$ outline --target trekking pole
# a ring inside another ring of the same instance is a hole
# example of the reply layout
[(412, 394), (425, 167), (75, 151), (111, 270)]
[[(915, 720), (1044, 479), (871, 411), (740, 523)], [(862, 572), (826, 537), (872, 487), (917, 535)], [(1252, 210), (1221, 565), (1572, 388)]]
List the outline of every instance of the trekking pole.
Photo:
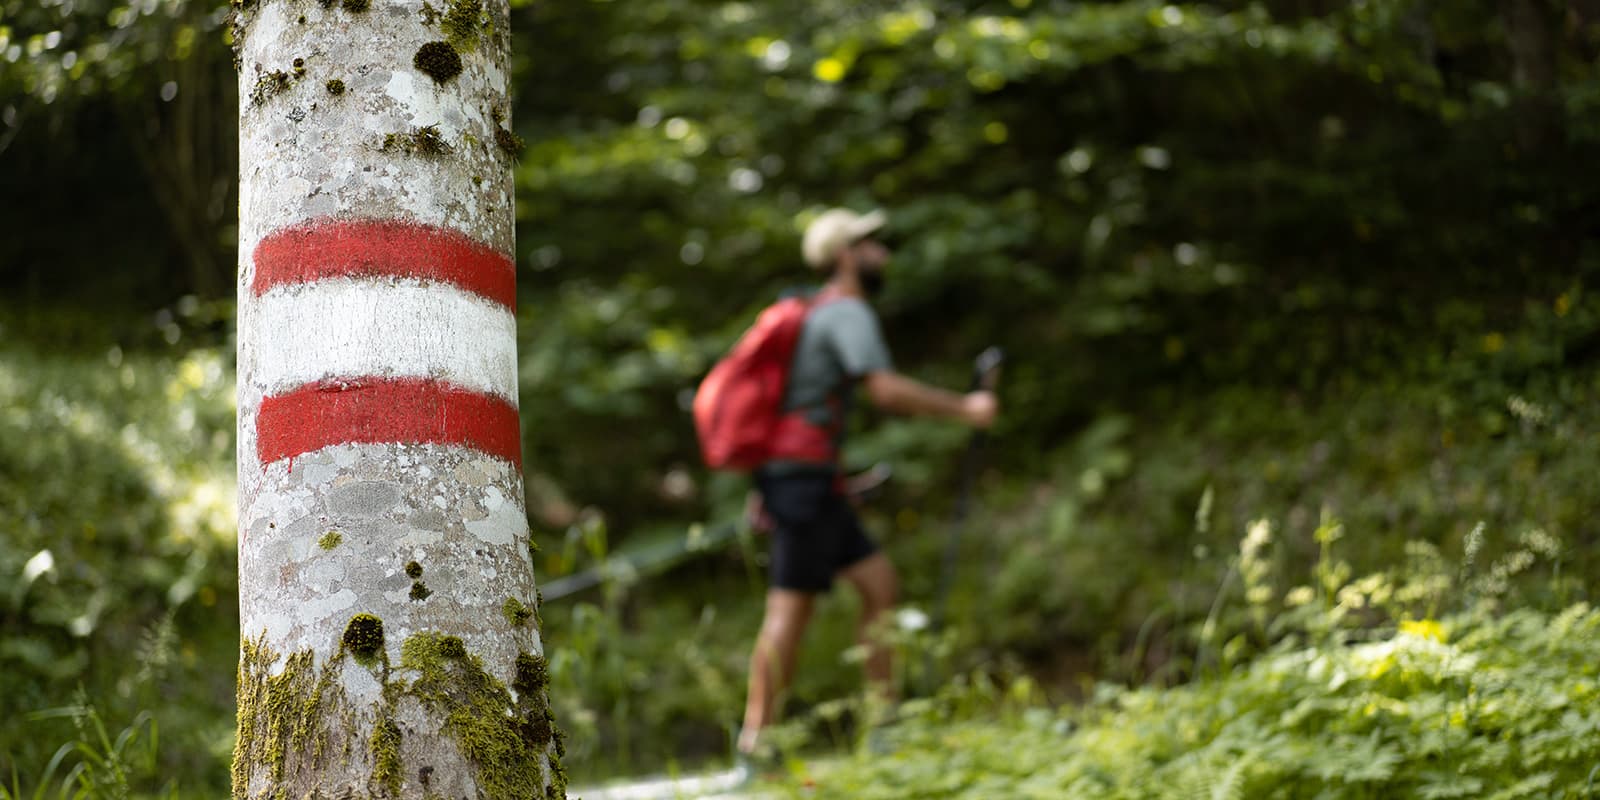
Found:
[[(972, 433), (961, 464), (958, 493), (955, 500), (949, 535), (946, 544), (931, 622), (931, 629), (938, 632), (945, 622), (946, 604), (953, 585), (958, 561), (960, 540), (964, 523), (969, 511), (971, 496), (987, 438), (986, 431), (980, 429)], [(997, 347), (989, 347), (975, 360), (972, 389), (994, 391), (998, 384), (1000, 369), (1004, 359), (1003, 351)]]

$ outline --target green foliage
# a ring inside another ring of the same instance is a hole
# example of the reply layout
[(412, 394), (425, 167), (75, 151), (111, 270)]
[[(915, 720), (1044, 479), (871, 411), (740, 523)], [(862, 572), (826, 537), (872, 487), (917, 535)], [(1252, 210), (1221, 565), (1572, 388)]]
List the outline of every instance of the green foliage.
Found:
[(0, 352), (0, 524), (0, 586), (6, 587), (0, 600), (0, 673), (7, 676), (0, 712), (0, 774), (18, 774), (26, 789), (69, 731), (68, 716), (29, 717), (30, 712), (57, 706), (81, 686), (106, 722), (131, 720), (140, 709), (154, 709), (164, 737), (158, 773), (186, 776), (186, 789), (216, 789), (219, 776), (201, 778), (227, 747), (233, 659), (237, 654), (233, 529), (231, 371), (217, 352), (203, 349), (159, 357), (112, 350), (92, 356), (43, 356), (8, 347)]
[[(521, 82), (515, 117), (540, 120), (517, 171), (527, 318), (522, 371), (526, 405), (563, 421), (528, 434), (532, 464), (561, 463), (560, 486), (622, 524), (685, 511), (650, 491), (678, 464), (693, 463), (681, 396), (757, 308), (784, 286), (809, 279), (796, 264), (799, 229), (823, 203), (881, 204), (891, 209), (895, 267), (884, 309), (898, 364), (954, 384), (961, 360), (991, 342), (1009, 346), (1005, 434), (1010, 441), (1058, 442), (1099, 412), (1165, 415), (1179, 402), (1235, 383), (1318, 394), (1344, 381), (1435, 369), (1458, 359), (1458, 343), (1509, 331), (1526, 306), (1547, 305), (1591, 275), (1598, 264), (1569, 175), (1596, 143), (1563, 100), (1593, 87), (1594, 20), (1549, 29), (1544, 55), (1560, 68), (1555, 87), (1519, 86), (1496, 5), (1393, 2), (1308, 9), (1302, 4), (1028, 3), (732, 3), (711, 12), (695, 4), (654, 0), (619, 19), (592, 5), (532, 6), (514, 19), (519, 53), (563, 52), (561, 61), (535, 60), (542, 80)], [(1528, 103), (1546, 108), (1528, 142), (1510, 141)], [(1003, 456), (1014, 466), (1041, 467), (1031, 444)], [(652, 468), (644, 475), (613, 470), (625, 450)]]
[[(31, 715), (32, 719), (67, 718), (73, 722), (75, 738), (57, 750), (30, 790), (24, 790), (17, 772), (11, 772), (9, 786), (0, 784), (0, 800), (33, 800), (131, 797), (177, 800), (180, 796), (177, 779), (162, 773), (157, 721), (149, 711), (141, 712), (113, 738), (99, 712), (80, 695), (75, 705), (41, 711)], [(56, 775), (62, 765), (70, 765), (65, 775)]]
[[(496, 146), (517, 159), (519, 337), (530, 512), (544, 542), (541, 578), (655, 525), (728, 516), (745, 485), (697, 472), (686, 394), (756, 310), (783, 288), (811, 280), (795, 257), (805, 220), (829, 203), (887, 206), (897, 261), (882, 309), (900, 367), (953, 387), (983, 345), (1008, 346), (1004, 414), (943, 633), (896, 632), (899, 648), (933, 647), (934, 659), (901, 659), (906, 687), (923, 690), (949, 674), (1035, 672), (1052, 691), (1069, 691), (1081, 673), (1154, 686), (1190, 682), (1195, 735), (1153, 732), (1179, 717), (1126, 717), (1155, 738), (1126, 763), (1093, 762), (1108, 778), (1157, 769), (1180, 794), (1257, 796), (1262, 786), (1391, 787), (1421, 748), (1380, 707), (1368, 728), (1345, 706), (1321, 712), (1349, 759), (1298, 772), (1261, 747), (1267, 722), (1224, 723), (1226, 703), (1272, 705), (1309, 686), (1280, 675), (1300, 652), (1361, 666), (1321, 636), (1338, 625), (1390, 634), (1404, 614), (1454, 627), (1446, 644), (1487, 664), (1512, 657), (1466, 633), (1509, 623), (1480, 606), (1444, 617), (1441, 563), (1471, 555), (1475, 578), (1454, 589), (1506, 607), (1562, 607), (1594, 595), (1593, 368), (1600, 332), (1593, 194), (1582, 166), (1600, 157), (1600, 21), (1590, 3), (1376, 0), (1361, 3), (1008, 0), (539, 3), (512, 2), (513, 103), (494, 112)], [(108, 721), (159, 708), (162, 772), (217, 797), (234, 655), (228, 331), (234, 282), (237, 76), (228, 68), (229, 11), (220, 0), (0, 0), (0, 154), (9, 202), (0, 226), (0, 530), (0, 672), (8, 676), (0, 719), (58, 705), (80, 682)], [(759, 609), (759, 545), (673, 578), (675, 591), (613, 580), (601, 600), (550, 609), (548, 676), (578, 763), (597, 771), (723, 754)], [(909, 420), (852, 439), (851, 459), (894, 461), (897, 482), (874, 522), (903, 571), (908, 603), (932, 601), (957, 429)], [(835, 655), (852, 641), (848, 601), (825, 604), (791, 698), (806, 729), (848, 728), (855, 665)], [(1559, 793), (1581, 751), (1507, 772), (1474, 727), (1438, 726), (1485, 751), (1408, 774), (1419, 794)], [(1018, 700), (1016, 719), (951, 727), (971, 763), (1068, 763), (1040, 741), (1062, 720)], [(0, 768), (27, 794), (60, 740), (96, 741), (53, 717), (0, 728)], [(492, 33), (480, 2), (453, 0), (432, 13), (453, 54)], [(373, 144), (446, 159), (454, 145), (424, 126)], [(1438, 718), (1437, 696), (1356, 677), (1353, 685)], [(1058, 796), (1063, 783), (1017, 781), (999, 771), (985, 796)], [(1364, 585), (1350, 577), (1404, 562), (1415, 579)], [(1249, 677), (1286, 681), (1283, 696), (1244, 696)], [(978, 792), (960, 770), (916, 785)], [(366, 11), (366, 0), (318, 0), (330, 15)], [(1526, 691), (1560, 683), (1558, 658)], [(1306, 729), (1288, 726), (1284, 746), (1304, 746)], [(450, 53), (424, 64), (448, 81)], [(1488, 687), (1451, 674), (1451, 692)], [(332, 95), (348, 76), (315, 76)], [(1518, 719), (1566, 722), (1517, 707)], [(127, 677), (128, 652), (149, 668)]]
[[(1442, 4), (1397, 0), (1359, 4), (1107, 2), (732, 2), (711, 9), (685, 0), (641, 0), (633, 5), (512, 3), (513, 103), (496, 125), (496, 145), (521, 157), (516, 169), (525, 407), (556, 424), (530, 424), (526, 450), (549, 493), (534, 503), (553, 530), (570, 523), (570, 505), (602, 508), (623, 531), (647, 520), (698, 518), (727, 498), (715, 491), (663, 491), (694, 459), (682, 396), (754, 311), (784, 286), (809, 280), (795, 258), (800, 227), (822, 205), (845, 202), (891, 208), (898, 264), (885, 307), (898, 364), (925, 376), (959, 381), (961, 359), (991, 343), (1010, 345), (1006, 431), (1023, 441), (1058, 442), (1101, 411), (1165, 414), (1176, 399), (1243, 382), (1316, 394), (1344, 380), (1450, 364), (1458, 337), (1499, 342), (1524, 307), (1565, 296), (1600, 266), (1588, 224), (1593, 205), (1571, 166), (1594, 160), (1600, 18), (1586, 5), (1563, 12), (1536, 0)], [(50, 233), (133, 219), (126, 286), (106, 289), (102, 301), (159, 303), (186, 290), (217, 298), (232, 292), (232, 230), (224, 218), (233, 164), (195, 155), (204, 143), (230, 155), (233, 118), (209, 92), (232, 88), (220, 54), (226, 8), (219, 0), (77, 0), (71, 3), (0, 2), (0, 57), (0, 96), (17, 97), (0, 138), (41, 155), (21, 161), (18, 184), (42, 188), (3, 223), (20, 235), (0, 237), (0, 260), (23, 265), (9, 286), (32, 304), (82, 296), (105, 279), (91, 251), (60, 259), (28, 242), (82, 238)], [(475, 0), (453, 0), (425, 13), (453, 53), (497, 25)], [(443, 158), (453, 146), (420, 130), (394, 132), (390, 146)], [(149, 186), (105, 186), (130, 158), (148, 166)], [(172, 243), (192, 262), (186, 279), (168, 265)], [(1009, 463), (1039, 468), (1036, 448), (1017, 448)], [(112, 207), (116, 197), (156, 199)]]
[[(1042, 659), (1068, 642), (1116, 663), (1118, 677), (1175, 682), (1195, 673), (1196, 639), (1223, 620), (1213, 619), (1219, 598), (1290, 588), (1259, 578), (1266, 566), (1310, 568), (1326, 545), (1321, 516), (1330, 510), (1362, 535), (1341, 545), (1357, 574), (1412, 559), (1413, 540), (1457, 557), (1475, 547), (1485, 563), (1519, 550), (1529, 536), (1561, 542), (1562, 561), (1530, 582), (1498, 582), (1521, 602), (1565, 602), (1594, 596), (1593, 534), (1587, 521), (1594, 499), (1588, 441), (1597, 422), (1584, 398), (1594, 390), (1593, 376), (1566, 361), (1591, 327), (1595, 308), (1564, 294), (1548, 305), (1530, 306), (1524, 319), (1496, 339), (1465, 333), (1448, 346), (1451, 355), (1430, 378), (1351, 380), (1313, 395), (1249, 385), (1210, 390), (1202, 402), (1176, 398), (1157, 420), (1124, 414), (1104, 414), (1043, 463), (1044, 479), (1002, 489), (989, 502), (1003, 507), (973, 525), (989, 535), (968, 538), (965, 578), (956, 591), (976, 608), (971, 618), (993, 620), (965, 645), (1029, 652)], [(1265, 512), (1272, 546), (1252, 555), (1237, 553), (1234, 540)], [(1262, 611), (1249, 611), (1251, 636), (1255, 648), (1267, 635)], [(911, 551), (921, 569), (932, 569), (937, 555), (928, 546)], [(920, 583), (912, 576), (907, 585), (915, 597)], [(1561, 580), (1542, 580), (1554, 568)]]
[[(568, 601), (546, 607), (542, 636), (547, 648), (550, 700), (569, 735), (567, 760), (577, 778), (587, 782), (668, 768), (718, 762), (727, 756), (743, 705), (749, 649), (760, 622), (760, 587), (741, 579), (723, 577), (676, 588), (639, 586), (610, 606)], [(783, 701), (799, 717), (809, 719), (813, 709), (852, 695), (860, 688), (859, 665), (853, 655), (855, 599), (841, 592), (820, 602), (793, 683)]]
[[(822, 792), (866, 798), (1062, 797), (1146, 798), (1307, 797), (1587, 797), (1593, 788), (1593, 765), (1600, 756), (1600, 716), (1592, 712), (1600, 685), (1600, 614), (1584, 602), (1549, 613), (1525, 607), (1499, 614), (1445, 577), (1442, 585), (1402, 568), (1336, 587), (1335, 597), (1312, 602), (1275, 620), (1286, 639), (1258, 658), (1176, 689), (1128, 688), (1101, 683), (1083, 706), (1049, 707), (1028, 678), (1004, 688), (982, 679), (954, 683), (936, 697), (904, 704), (901, 723), (875, 733), (877, 753), (796, 769), (794, 796)], [(1425, 583), (1424, 593), (1460, 609), (1435, 619), (1363, 615), (1355, 597), (1406, 597)]]

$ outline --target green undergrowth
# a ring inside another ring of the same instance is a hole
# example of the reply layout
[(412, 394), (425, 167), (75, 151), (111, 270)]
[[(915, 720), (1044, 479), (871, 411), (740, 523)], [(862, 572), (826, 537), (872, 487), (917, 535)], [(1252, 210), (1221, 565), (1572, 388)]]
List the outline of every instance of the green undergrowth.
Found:
[[(83, 346), (67, 337), (50, 339), (60, 350), (31, 349), (8, 338), (0, 348), (0, 683), (0, 780), (29, 796), (65, 742), (83, 745), (66, 747), (54, 773), (58, 782), (73, 773), (107, 779), (107, 749), (139, 747), (118, 773), (137, 797), (171, 784), (210, 797), (227, 793), (226, 759), (232, 748), (233, 666), (238, 653), (233, 527), (233, 379), (229, 355), (221, 348), (182, 345), (160, 350)], [(159, 728), (159, 753), (146, 749)], [(92, 747), (101, 761), (91, 760), (82, 747)]]
[[(1335, 388), (1316, 398), (1243, 387), (1220, 391), (1167, 413), (1104, 414), (1053, 455), (1039, 479), (1010, 481), (991, 476), (981, 500), (988, 507), (967, 525), (952, 604), (965, 624), (959, 647), (982, 658), (1011, 652), (1054, 674), (1086, 661), (1098, 675), (1136, 682), (1181, 683), (1196, 674), (1203, 629), (1244, 590), (1236, 541), (1258, 516), (1265, 519), (1275, 540), (1270, 559), (1276, 575), (1293, 574), (1318, 560), (1323, 545), (1316, 538), (1324, 514), (1337, 515), (1353, 532), (1341, 550), (1358, 575), (1403, 561), (1416, 541), (1459, 559), (1471, 543), (1486, 560), (1517, 550), (1526, 536), (1547, 537), (1562, 544), (1562, 573), (1573, 582), (1511, 584), (1531, 601), (1592, 599), (1596, 590), (1595, 533), (1589, 519), (1600, 494), (1591, 478), (1600, 414), (1585, 399), (1600, 385), (1588, 371), (1554, 371), (1515, 381), (1487, 380), (1464, 386), (1451, 380)], [(909, 596), (933, 595), (943, 537), (905, 536), (901, 550)]]
[[(1246, 612), (1257, 612), (1275, 643), (1258, 654), (1227, 650), (1193, 681), (1175, 688), (1098, 683), (1081, 704), (1054, 705), (1032, 677), (996, 681), (983, 672), (950, 683), (935, 696), (902, 704), (897, 722), (862, 736), (856, 756), (794, 760), (776, 787), (795, 796), (831, 795), (864, 798), (1409, 798), (1578, 798), (1595, 796), (1600, 751), (1600, 612), (1587, 603), (1544, 607), (1514, 603), (1503, 580), (1508, 572), (1549, 569), (1560, 556), (1549, 541), (1531, 540), (1492, 563), (1450, 563), (1425, 543), (1412, 542), (1410, 559), (1382, 572), (1350, 580), (1349, 564), (1335, 556), (1338, 524), (1324, 519), (1325, 557), (1286, 594), (1270, 589), (1270, 569), (1255, 570), (1253, 598), (1236, 603)], [(1240, 557), (1259, 558), (1270, 541), (1257, 526), (1240, 543)], [(1566, 582), (1546, 571), (1546, 582), (1559, 592)]]
[[(742, 580), (711, 579), (665, 591), (645, 587), (613, 605), (580, 600), (551, 603), (544, 608), (551, 704), (570, 735), (568, 764), (576, 782), (591, 783), (623, 775), (694, 768), (723, 761), (731, 751), (732, 734), (742, 712), (749, 645), (760, 622), (759, 590)], [(840, 666), (839, 652), (849, 644), (851, 604), (842, 597), (820, 608), (802, 657), (797, 684), (789, 694), (791, 708), (802, 709), (852, 692), (857, 685), (855, 669)]]
[[(1221, 389), (1167, 413), (1106, 413), (1051, 452), (1038, 473), (1020, 476), (992, 466), (979, 482), (976, 511), (960, 526), (947, 515), (949, 490), (919, 474), (898, 474), (892, 493), (867, 511), (868, 524), (900, 569), (904, 606), (891, 636), (899, 653), (896, 676), (904, 696), (926, 696), (956, 675), (980, 673), (1005, 681), (1028, 675), (1053, 702), (1082, 700), (1097, 681), (1152, 686), (1186, 685), (1283, 645), (1285, 620), (1307, 606), (1251, 600), (1329, 596), (1352, 577), (1407, 564), (1421, 571), (1432, 559), (1473, 560), (1485, 570), (1479, 589), (1495, 589), (1503, 606), (1563, 607), (1595, 597), (1592, 533), (1582, 522), (1594, 503), (1591, 444), (1600, 433), (1600, 416), (1585, 402), (1596, 381), (1581, 371), (1548, 370), (1512, 379), (1482, 374), (1466, 382), (1441, 373), (1429, 381), (1336, 385), (1316, 398), (1264, 387)], [(651, 582), (614, 581), (603, 594), (554, 603), (546, 613), (558, 707), (579, 727), (577, 768), (586, 778), (724, 758), (742, 706), (748, 646), (759, 624), (766, 541), (756, 536), (743, 550)], [(842, 588), (823, 601), (805, 642), (787, 707), (806, 735), (837, 744), (855, 735), (860, 652), (852, 649), (855, 600)], [(932, 630), (947, 542), (958, 531), (960, 542), (942, 629)], [(900, 448), (898, 424), (860, 443), (871, 456)], [(1006, 464), (1004, 438), (991, 442), (991, 463)], [(1426, 618), (1444, 612), (1440, 605), (1405, 609)], [(1248, 556), (1237, 545), (1249, 533), (1254, 544)], [(1337, 562), (1324, 558), (1337, 541)]]
[[(1499, 604), (1482, 612), (1458, 599), (1359, 612), (1342, 624), (1361, 647), (1391, 637), (1402, 619), (1437, 621), (1459, 647), (1473, 626), (1498, 624), (1510, 608), (1557, 610), (1594, 599), (1592, 450), (1600, 420), (1588, 399), (1600, 385), (1562, 334), (1511, 331), (1422, 376), (1330, 381), (1317, 392), (1244, 385), (1211, 387), (1193, 396), (1101, 411), (1056, 442), (1019, 442), (998, 429), (962, 539), (943, 629), (931, 629), (949, 525), (950, 467), (965, 438), (959, 429), (895, 421), (855, 440), (857, 459), (892, 461), (897, 478), (865, 517), (902, 574), (904, 608), (892, 633), (903, 697), (943, 696), (953, 679), (1011, 687), (1026, 677), (1052, 722), (1088, 723), (1051, 705), (1091, 700), (1111, 685), (1205, 692), (1295, 653), (1336, 653), (1347, 644), (1307, 633), (1307, 610), (1337, 606), (1361, 576), (1402, 564)], [(63, 742), (85, 742), (65, 708), (94, 709), (109, 730), (162, 731), (156, 760), (126, 773), (134, 797), (169, 783), (208, 797), (225, 793), (237, 641), (231, 532), (232, 377), (226, 350), (183, 345), (166, 351), (76, 348), (70, 353), (0, 349), (0, 517), (0, 577), (5, 626), (0, 662), (10, 680), (0, 710), (17, 723), (0, 727), (0, 772), (29, 794)], [(567, 762), (580, 782), (724, 761), (742, 709), (748, 649), (760, 621), (766, 542), (757, 537), (648, 581), (617, 576), (599, 591), (540, 605), (521, 597), (483, 611), (540, 625), (553, 710), (570, 735)], [(785, 704), (801, 747), (847, 747), (859, 737), (860, 651), (853, 648), (856, 601), (843, 588), (820, 603)], [(543, 540), (539, 577), (549, 581), (548, 560), (575, 548), (605, 558), (604, 535), (580, 524)], [(1024, 722), (951, 716), (952, 729), (1022, 734)], [(1471, 555), (1473, 585), (1428, 564), (1465, 562)], [(70, 747), (53, 772), (55, 785), (82, 760)], [(65, 705), (81, 683), (84, 702)]]

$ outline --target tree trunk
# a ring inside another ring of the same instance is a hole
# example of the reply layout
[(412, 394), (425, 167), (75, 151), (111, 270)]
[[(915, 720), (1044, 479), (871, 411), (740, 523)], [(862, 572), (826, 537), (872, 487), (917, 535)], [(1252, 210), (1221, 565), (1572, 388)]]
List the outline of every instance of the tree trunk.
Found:
[(1516, 93), (1513, 107), (1516, 111), (1515, 133), (1519, 147), (1530, 154), (1540, 151), (1550, 144), (1555, 127), (1556, 47), (1552, 34), (1555, 25), (1549, 5), (1543, 0), (1501, 0), (1500, 6), (1512, 68), (1511, 83)]
[(507, 0), (322, 0), (235, 0), (240, 92), (240, 267), (238, 291), (239, 541), (242, 642), (234, 798), (459, 798), (503, 800), (564, 796), (560, 738), (549, 712), (521, 476), (515, 351), (512, 163), (517, 143), (507, 126)]

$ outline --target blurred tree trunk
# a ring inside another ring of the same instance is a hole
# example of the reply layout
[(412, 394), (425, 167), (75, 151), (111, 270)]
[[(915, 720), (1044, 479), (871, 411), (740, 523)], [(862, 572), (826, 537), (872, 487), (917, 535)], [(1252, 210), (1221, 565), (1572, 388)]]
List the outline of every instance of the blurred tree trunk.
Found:
[(455, 0), (441, 16), (419, 0), (243, 3), (237, 30), (240, 76), (239, 553), (242, 641), (233, 781), (234, 798), (487, 798), (505, 800), (564, 796), (560, 738), (549, 711), (523, 493), (517, 403), (512, 178), (515, 139), (507, 132), (509, 16), (506, 0)]
[(1519, 147), (1526, 152), (1535, 153), (1549, 145), (1555, 125), (1553, 104), (1556, 74), (1557, 43), (1553, 35), (1556, 24), (1553, 7), (1545, 0), (1501, 0), (1501, 18), (1505, 26), (1512, 69), (1512, 84), (1517, 96), (1513, 106), (1517, 114), (1516, 133)]
[(202, 18), (213, 13), (209, 3), (189, 3), (183, 16), (168, 20), (158, 39), (183, 42), (152, 67), (161, 74), (154, 92), (119, 96), (115, 104), (125, 131), (185, 263), (187, 290), (204, 297), (219, 297), (229, 290), (230, 274), (226, 261), (230, 248), (228, 227), (236, 208), (234, 185), (237, 168), (234, 116), (238, 99), (226, 79), (227, 53), (193, 44), (196, 30), (203, 30)]

